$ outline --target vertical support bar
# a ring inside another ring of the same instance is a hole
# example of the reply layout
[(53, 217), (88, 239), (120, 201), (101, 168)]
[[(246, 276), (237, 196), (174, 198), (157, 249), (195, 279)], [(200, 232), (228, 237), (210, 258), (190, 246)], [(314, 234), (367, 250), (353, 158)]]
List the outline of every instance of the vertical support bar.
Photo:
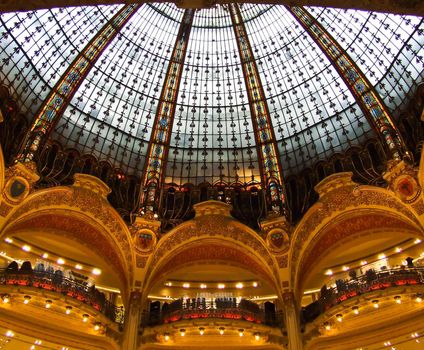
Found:
[(267, 194), (270, 196), (272, 208), (276, 213), (286, 209), (284, 195), (284, 186), (278, 148), (276, 142), (269, 111), (256, 63), (239, 7), (238, 3), (230, 3), (228, 5), (241, 60), (246, 86), (254, 130), (255, 138), (258, 154), (258, 159), (261, 170), (261, 177), (262, 187), (267, 189)]
[(73, 61), (65, 73), (57, 83), (36, 114), (32, 125), (26, 136), (21, 149), (17, 157), (18, 161), (27, 162), (32, 161), (47, 139), (59, 119), (69, 104), (73, 96), (105, 48), (114, 38), (132, 16), (142, 5), (137, 5), (133, 4), (125, 6), (113, 16), (83, 49)]
[(150, 139), (142, 182), (143, 189), (140, 192), (140, 205), (144, 206), (148, 212), (152, 212), (157, 205), (155, 205), (158, 194), (158, 190), (164, 180), (166, 163), (169, 150), (169, 142), (172, 130), (177, 98), (190, 34), (195, 13), (195, 9), (186, 9), (184, 13), (165, 78), (153, 126), (152, 134)]
[(393, 122), (387, 108), (369, 81), (344, 50), (324, 28), (307, 10), (302, 7), (291, 7), (285, 6), (309, 34), (329, 59), (356, 99), (358, 104), (370, 123), (374, 128), (386, 147), (392, 159), (398, 160), (403, 156), (409, 154), (399, 132)]

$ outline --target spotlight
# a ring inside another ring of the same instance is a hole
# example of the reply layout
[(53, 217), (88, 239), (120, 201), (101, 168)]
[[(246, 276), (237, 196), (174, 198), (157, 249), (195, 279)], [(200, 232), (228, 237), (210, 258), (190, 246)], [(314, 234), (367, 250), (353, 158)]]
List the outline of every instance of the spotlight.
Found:
[(66, 306), (66, 311), (64, 312), (68, 315), (71, 313), (72, 307), (73, 306)]
[(180, 329), (180, 334), (183, 338), (185, 335), (186, 330), (184, 329)]
[(24, 304), (28, 304), (31, 298), (31, 296), (27, 295), (25, 295), (24, 298)]
[(224, 327), (220, 327), (219, 330), (220, 335), (223, 335), (224, 333), (225, 328)]
[(199, 327), (199, 331), (200, 335), (203, 335), (205, 330), (203, 327)]
[(239, 332), (239, 336), (242, 337), (244, 334), (244, 329), (239, 329), (238, 332)]

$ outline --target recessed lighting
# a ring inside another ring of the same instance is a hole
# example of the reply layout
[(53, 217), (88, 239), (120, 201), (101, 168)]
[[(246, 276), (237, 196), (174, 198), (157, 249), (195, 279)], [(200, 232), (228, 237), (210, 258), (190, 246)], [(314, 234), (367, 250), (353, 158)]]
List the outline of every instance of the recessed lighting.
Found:
[(242, 337), (244, 334), (244, 329), (239, 329), (238, 332), (239, 332), (239, 336)]
[(343, 268), (343, 271), (348, 271), (349, 269), (349, 267), (347, 266), (343, 266), (342, 270)]
[(43, 259), (47, 259), (49, 257), (48, 253), (43, 253), (42, 256)]
[(361, 264), (363, 266), (368, 264), (368, 262), (366, 261), (361, 261), (360, 265)]
[(7, 336), (5, 337), (14, 337), (15, 334), (10, 330), (8, 330), (5, 335)]
[(89, 315), (87, 314), (83, 314), (82, 322), (83, 320), (83, 322), (87, 322), (89, 317)]
[(58, 258), (57, 261), (57, 263), (61, 265), (65, 264), (65, 263), (64, 259), (60, 258)]
[(399, 246), (398, 248), (397, 246), (396, 251), (398, 253), (402, 252), (402, 250)]
[(329, 276), (333, 275), (333, 273), (331, 269), (330, 269), (326, 271), (325, 274), (325, 275)]
[(221, 284), (223, 283), (219, 284), (218, 285), (218, 289), (224, 289), (225, 288), (225, 284)]
[(207, 287), (207, 285), (205, 284), (201, 284), (200, 287), (202, 289), (206, 289)]
[(101, 274), (101, 270), (97, 268), (94, 268), (92, 271), (93, 274), (96, 275), (100, 275)]
[(237, 283), (236, 286), (236, 288), (241, 289), (243, 288), (243, 283)]
[(190, 286), (190, 284), (188, 283), (184, 283), (183, 286), (183, 288), (189, 288)]
[(31, 249), (31, 247), (27, 245), (23, 245), (25, 246), (22, 246), (22, 250), (27, 251), (25, 252), (29, 252)]
[(224, 333), (225, 328), (224, 327), (220, 327), (219, 330), (220, 335), (223, 335)]
[(82, 265), (78, 264), (76, 264), (75, 267), (76, 269), (81, 270), (83, 269)]
[(24, 298), (24, 304), (28, 304), (31, 298), (31, 296), (27, 295), (25, 295)]
[(379, 301), (378, 300), (374, 300), (372, 301), (374, 308), (379, 308)]
[(354, 306), (353, 308), (352, 306), (352, 309), (354, 313), (354, 314), (358, 315), (359, 314), (359, 310), (358, 306)]
[(46, 300), (45, 305), (46, 308), (51, 308), (52, 302), (52, 300)]
[(35, 342), (35, 345), (41, 345), (42, 343), (42, 341), (40, 340), (35, 340), (34, 344)]
[(395, 296), (394, 298), (396, 302), (396, 303), (401, 304), (401, 296)]
[(258, 287), (258, 283), (257, 282), (254, 282), (252, 283), (253, 287), (256, 287), (254, 288)]
[(343, 320), (343, 315), (342, 314), (338, 314), (337, 313), (336, 318), (338, 322), (342, 322)]
[(202, 335), (204, 334), (205, 329), (202, 327), (200, 327), (199, 330), (199, 334)]
[(68, 315), (71, 313), (72, 307), (70, 306), (66, 306), (66, 311), (64, 312)]
[(180, 334), (183, 338), (185, 335), (186, 330), (184, 329), (180, 329)]
[(254, 336), (255, 336), (255, 340), (258, 341), (260, 340), (260, 333), (255, 333)]
[(6, 243), (13, 243), (13, 239), (12, 239), (8, 237), (6, 237), (5, 240)]
[(170, 333), (165, 333), (164, 336), (165, 341), (169, 341), (169, 337), (170, 339), (169, 334)]

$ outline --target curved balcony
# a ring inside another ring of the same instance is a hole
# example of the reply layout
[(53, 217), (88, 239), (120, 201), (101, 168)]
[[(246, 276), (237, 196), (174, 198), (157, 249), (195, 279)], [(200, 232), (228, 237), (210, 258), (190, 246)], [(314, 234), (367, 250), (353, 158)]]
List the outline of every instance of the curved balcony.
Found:
[(104, 294), (95, 288), (83, 285), (74, 280), (69, 279), (58, 273), (40, 272), (30, 270), (28, 271), (12, 271), (9, 269), (0, 269), (0, 285), (7, 286), (17, 286), (41, 289), (52, 292), (60, 293), (77, 300), (89, 306), (104, 315), (112, 321), (122, 325), (124, 321), (124, 313), (122, 308), (116, 306), (107, 300)]
[(377, 272), (371, 269), (363, 275), (353, 278), (349, 281), (339, 280), (336, 281), (336, 287), (328, 289), (325, 286), (321, 288), (321, 294), (319, 299), (302, 309), (302, 316), (305, 323), (310, 322), (317, 318), (319, 315), (333, 307), (351, 298), (378, 290), (394, 287), (424, 284), (424, 268), (418, 268), (411, 267), (407, 268), (395, 269), (388, 270), (388, 269)]
[(259, 307), (259, 305), (243, 298), (239, 303), (233, 298), (216, 299), (208, 301), (199, 298), (198, 300), (192, 299), (185, 302), (181, 299), (175, 301), (170, 304), (166, 304), (161, 310), (156, 312), (152, 311), (144, 317), (143, 325), (152, 326), (186, 320), (207, 319), (213, 318), (216, 319), (242, 320), (258, 324), (262, 324), (270, 326), (278, 326), (282, 324), (282, 315), (276, 313), (274, 308), (265, 311)]

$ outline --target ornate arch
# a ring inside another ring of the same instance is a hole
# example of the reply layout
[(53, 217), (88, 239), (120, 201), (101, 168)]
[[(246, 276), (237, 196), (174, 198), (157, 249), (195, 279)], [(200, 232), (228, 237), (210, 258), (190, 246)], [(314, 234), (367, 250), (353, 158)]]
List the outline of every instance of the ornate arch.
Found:
[(204, 260), (225, 260), (251, 270), (269, 282), (272, 287), (279, 293), (278, 268), (275, 259), (269, 251), (263, 239), (255, 232), (231, 217), (229, 213), (230, 207), (225, 203), (214, 201), (207, 201), (195, 205), (196, 217), (170, 231), (159, 242), (147, 265), (146, 280), (143, 290), (145, 296), (159, 278), (176, 267), (195, 261)]
[(290, 252), (290, 263), (291, 281), (298, 295), (302, 289), (303, 283), (308, 276), (307, 268), (311, 266), (333, 247), (341, 241), (350, 239), (361, 233), (365, 235), (378, 231), (385, 230), (389, 233), (396, 229), (397, 234), (402, 234), (407, 237), (416, 236), (424, 236), (423, 229), (415, 213), (389, 190), (371, 186), (359, 185), (351, 181), (351, 173), (339, 173), (328, 177), (315, 187), (321, 198), (305, 215), (294, 231)]
[(59, 235), (63, 235), (86, 246), (108, 263), (119, 278), (122, 284), (123, 297), (125, 299), (133, 278), (134, 257), (129, 230), (119, 215), (105, 199), (110, 190), (103, 182), (89, 175), (75, 174), (75, 185), (68, 187), (59, 187), (38, 191), (30, 195), (10, 212), (0, 232), (0, 236), (18, 232), (42, 231), (48, 230)]

